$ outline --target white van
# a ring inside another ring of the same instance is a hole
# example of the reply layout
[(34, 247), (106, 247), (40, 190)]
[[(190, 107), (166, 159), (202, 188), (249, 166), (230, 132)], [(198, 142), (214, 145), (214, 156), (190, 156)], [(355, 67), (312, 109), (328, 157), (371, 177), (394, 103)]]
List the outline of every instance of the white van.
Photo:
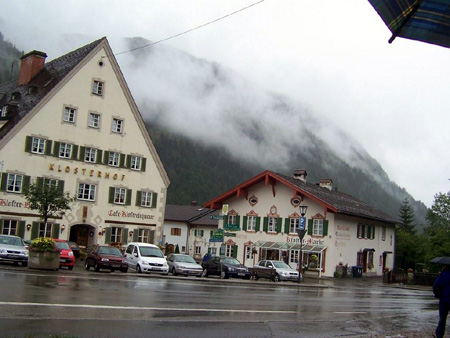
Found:
[(129, 268), (139, 273), (146, 272), (153, 272), (167, 275), (169, 271), (169, 268), (166, 260), (163, 254), (159, 248), (155, 245), (145, 243), (133, 242), (128, 244), (124, 255)]

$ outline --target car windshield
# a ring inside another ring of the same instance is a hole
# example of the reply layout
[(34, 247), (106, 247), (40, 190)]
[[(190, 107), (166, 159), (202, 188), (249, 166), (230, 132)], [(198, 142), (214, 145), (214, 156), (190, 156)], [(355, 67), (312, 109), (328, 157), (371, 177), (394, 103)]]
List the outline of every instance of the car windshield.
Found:
[(120, 250), (118, 248), (114, 247), (100, 247), (98, 251), (98, 254), (108, 255), (115, 256), (122, 256), (122, 254)]
[(183, 256), (174, 256), (174, 261), (177, 262), (194, 263), (196, 263), (194, 259), (190, 256), (186, 255), (181, 255)]
[(65, 242), (63, 242), (55, 241), (56, 247), (59, 249), (70, 250), (70, 249), (69, 245)]
[(23, 246), (23, 243), (21, 239), (17, 237), (0, 236), (0, 244), (12, 245), (17, 246)]
[(78, 247), (77, 243), (73, 242), (68, 242), (69, 246), (72, 248), (78, 248)]
[(142, 247), (138, 248), (140, 249), (141, 256), (146, 257), (158, 257), (162, 258), (164, 257), (160, 249), (159, 248), (147, 247)]
[(289, 266), (285, 263), (281, 261), (274, 261), (273, 264), (276, 268), (291, 269), (290, 266)]
[(223, 262), (227, 264), (236, 265), (240, 265), (240, 263), (237, 259), (233, 258), (225, 258)]

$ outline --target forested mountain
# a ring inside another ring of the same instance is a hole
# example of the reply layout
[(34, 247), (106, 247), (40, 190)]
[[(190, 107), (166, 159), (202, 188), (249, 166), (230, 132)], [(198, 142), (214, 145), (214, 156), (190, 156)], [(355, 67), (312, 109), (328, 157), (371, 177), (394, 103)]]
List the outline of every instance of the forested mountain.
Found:
[[(307, 182), (315, 183), (324, 178), (331, 178), (334, 183), (334, 188), (359, 198), (394, 216), (398, 216), (401, 203), (408, 198), (414, 210), (418, 225), (423, 221), (426, 210), (425, 204), (416, 201), (403, 189), (391, 181), (378, 162), (369, 155), (359, 144), (346, 133), (336, 128), (325, 118), (307, 110), (296, 100), (255, 86), (231, 70), (214, 63), (199, 59), (167, 46), (159, 45), (122, 55), (118, 61), (146, 123), (151, 136), (171, 180), (167, 202), (173, 204), (189, 204), (194, 200), (201, 204), (264, 170), (270, 170), (289, 175), (296, 169), (306, 169), (308, 173)], [(127, 39), (129, 49), (149, 43), (145, 39)], [(18, 58), (21, 54), (18, 50), (9, 52), (10, 57)], [(5, 71), (3, 62), (0, 66), (0, 73)]]
[(18, 51), (12, 43), (5, 41), (2, 33), (0, 33), (0, 83), (8, 81), (18, 76), (18, 71), (20, 63), (19, 59), (23, 54), (23, 52)]

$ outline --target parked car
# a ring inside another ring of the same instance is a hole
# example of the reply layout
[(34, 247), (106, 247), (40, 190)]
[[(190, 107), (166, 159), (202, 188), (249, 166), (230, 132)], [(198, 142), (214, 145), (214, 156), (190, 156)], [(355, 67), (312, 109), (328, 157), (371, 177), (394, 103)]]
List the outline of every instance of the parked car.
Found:
[(11, 262), (17, 266), (19, 262), (25, 268), (28, 264), (28, 249), (21, 237), (9, 235), (0, 235), (0, 261), (4, 261)]
[(60, 269), (64, 266), (68, 268), (69, 270), (73, 270), (73, 269), (75, 262), (75, 257), (67, 241), (60, 239), (54, 239), (56, 246), (60, 252)]
[(187, 276), (194, 275), (197, 277), (201, 277), (203, 269), (201, 265), (196, 262), (193, 257), (185, 254), (170, 254), (167, 259), (169, 267), (169, 271), (175, 276), (179, 274)]
[(295, 270), (285, 263), (286, 262), (275, 260), (263, 260), (258, 263), (258, 266), (263, 267), (265, 267), (269, 269), (275, 269), (276, 271), (274, 278), (275, 281), (298, 281), (299, 275), (298, 271)]
[(67, 241), (67, 242), (73, 253), (76, 259), (80, 257), (80, 249), (77, 243), (72, 241)]
[(114, 273), (115, 270), (119, 270), (125, 274), (128, 270), (128, 266), (126, 261), (121, 251), (116, 247), (105, 245), (95, 245), (90, 248), (87, 257), (85, 261), (85, 267), (88, 271), (92, 266), (96, 272), (100, 271), (100, 269), (107, 269)]
[(169, 267), (165, 257), (161, 251), (156, 245), (149, 244), (147, 243), (133, 242), (128, 244), (124, 255), (129, 268), (134, 270), (139, 273), (146, 272), (146, 273), (153, 272), (167, 275), (169, 271)]
[(240, 263), (237, 259), (230, 257), (221, 258), (221, 257), (216, 256), (211, 258), (205, 262), (202, 262), (203, 273), (202, 274), (203, 277), (207, 277), (209, 275), (218, 275), (221, 279), (226, 279), (230, 277), (236, 277), (241, 278), (250, 279), (251, 275), (247, 267)]

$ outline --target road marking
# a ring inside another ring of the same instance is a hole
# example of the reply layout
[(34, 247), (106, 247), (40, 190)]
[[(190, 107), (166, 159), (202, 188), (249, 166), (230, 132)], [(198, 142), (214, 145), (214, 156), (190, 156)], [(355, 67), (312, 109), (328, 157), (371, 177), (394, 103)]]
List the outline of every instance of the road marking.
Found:
[(349, 311), (337, 311), (333, 313), (337, 314), (367, 314), (367, 312)]
[(189, 311), (206, 312), (245, 313), (270, 313), (291, 314), (295, 314), (297, 311), (285, 311), (263, 310), (252, 310), (230, 309), (215, 309), (201, 308), (197, 309), (193, 308), (173, 308), (151, 307), (123, 306), (98, 305), (80, 304), (61, 304), (39, 303), (13, 302), (0, 302), (0, 305), (27, 306), (51, 307), (72, 308), (82, 308), (105, 309), (109, 309), (113, 310), (117, 309), (124, 310), (141, 310), (164, 311)]

